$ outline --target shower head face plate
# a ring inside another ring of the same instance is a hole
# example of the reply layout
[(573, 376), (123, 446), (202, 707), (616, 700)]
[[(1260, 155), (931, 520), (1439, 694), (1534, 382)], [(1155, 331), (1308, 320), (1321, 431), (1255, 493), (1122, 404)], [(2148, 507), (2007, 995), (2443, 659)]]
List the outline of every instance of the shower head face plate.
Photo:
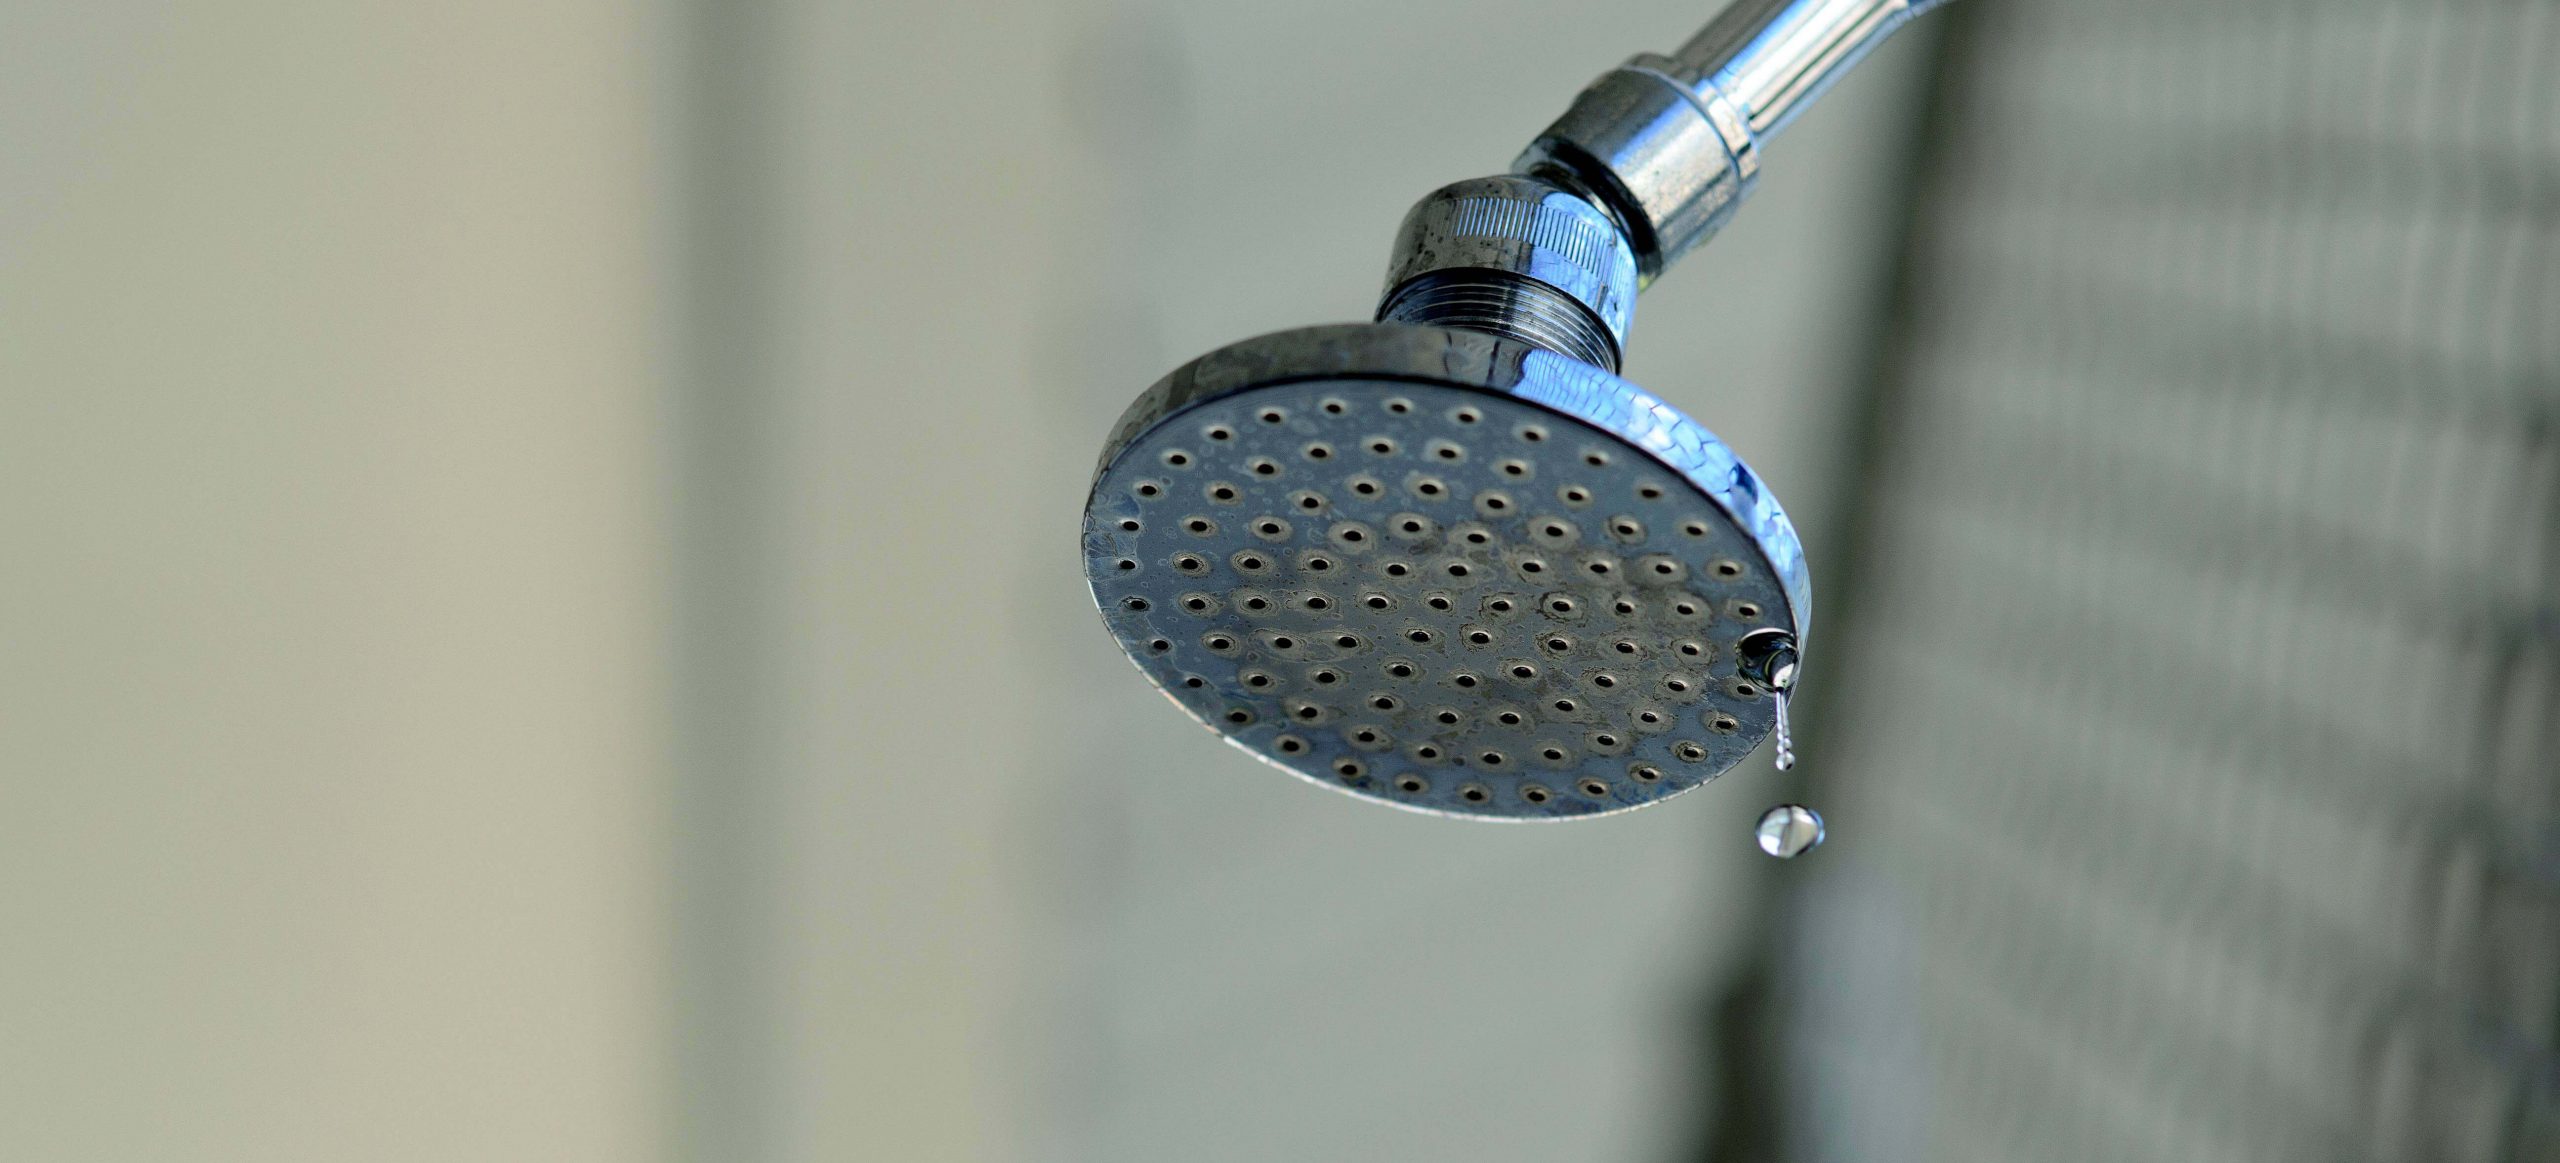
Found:
[(1134, 405), (1109, 443), (1089, 501), (1083, 538), (1089, 579), (1107, 626), (1142, 671), (1188, 714), (1258, 758), (1325, 786), (1411, 809), (1485, 819), (1559, 819), (1633, 809), (1705, 783), (1744, 758), (1774, 725), (1772, 693), (1737, 671), (1737, 642), (1750, 632), (1781, 628), (1802, 641), (1809, 598), (1800, 550), (1784, 515), (1752, 474), (1702, 428), (1625, 382), (1587, 365), (1471, 332), (1390, 324), (1285, 331), (1220, 350), (1174, 373)]

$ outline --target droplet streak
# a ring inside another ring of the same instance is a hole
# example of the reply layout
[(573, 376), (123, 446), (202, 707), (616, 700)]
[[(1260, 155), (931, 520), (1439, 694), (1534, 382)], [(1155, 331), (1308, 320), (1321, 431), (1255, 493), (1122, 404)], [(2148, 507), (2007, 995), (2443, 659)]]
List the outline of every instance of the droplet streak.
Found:
[(1790, 691), (1784, 687), (1778, 687), (1772, 691), (1775, 714), (1774, 739), (1775, 743), (1774, 762), (1776, 769), (1783, 772), (1791, 769), (1797, 761), (1792, 738), (1790, 715)]

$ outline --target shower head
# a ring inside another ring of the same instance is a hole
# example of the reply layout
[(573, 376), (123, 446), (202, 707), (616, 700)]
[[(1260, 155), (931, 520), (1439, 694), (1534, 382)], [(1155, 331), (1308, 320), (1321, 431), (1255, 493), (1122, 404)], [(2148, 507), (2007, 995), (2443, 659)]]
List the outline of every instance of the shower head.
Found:
[(1481, 818), (1569, 818), (1637, 808), (1714, 779), (1779, 726), (1810, 618), (1810, 581), (1795, 530), (1756, 475), (1707, 429), (1615, 374), (1638, 286), (1724, 222), (1756, 173), (1759, 140), (1909, 14), (1904, 0), (1745, 0), (1674, 58), (1642, 57), (1598, 80), (1506, 175), (1457, 183), (1422, 199), (1399, 231), (1377, 322), (1282, 331), (1215, 350), (1172, 372), (1131, 405), (1105, 443), (1088, 501), (1082, 539), (1089, 580), (1106, 625), (1143, 673), (1190, 715), (1256, 757), (1322, 785), (1412, 809)]
[(1549, 351), (1470, 330), (1394, 324), (1314, 327), (1250, 339), (1188, 363), (1142, 396), (1110, 437), (1089, 503), (1084, 534), (1088, 572), (1107, 624), (1145, 674), (1186, 711), (1258, 757), (1323, 784), (1410, 807), (1480, 816), (1570, 816), (1633, 808), (1700, 784), (1741, 760), (1773, 726), (1771, 691), (1741, 670), (1743, 635), (1776, 627), (1800, 636), (1810, 593), (1797, 538), (1776, 501), (1715, 436), (1621, 378)]

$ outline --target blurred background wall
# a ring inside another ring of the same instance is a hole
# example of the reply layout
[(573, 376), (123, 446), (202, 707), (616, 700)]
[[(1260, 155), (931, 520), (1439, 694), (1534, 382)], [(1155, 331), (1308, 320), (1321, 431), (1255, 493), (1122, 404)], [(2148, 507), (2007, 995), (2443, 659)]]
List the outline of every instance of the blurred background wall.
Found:
[(652, 30), (616, 4), (120, 4), (13, 4), (0, 11), (0, 1155), (17, 1159), (640, 1158), (661, 1140), (667, 1096), (666, 840), (669, 528)]

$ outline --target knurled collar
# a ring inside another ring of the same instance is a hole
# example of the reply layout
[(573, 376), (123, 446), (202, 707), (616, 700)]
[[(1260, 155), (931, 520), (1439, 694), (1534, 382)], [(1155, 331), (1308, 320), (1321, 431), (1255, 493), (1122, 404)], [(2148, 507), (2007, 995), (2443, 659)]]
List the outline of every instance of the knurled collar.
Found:
[(1421, 276), (1450, 269), (1490, 269), (1525, 276), (1562, 291), (1598, 318), (1615, 343), (1623, 346), (1640, 286), (1634, 249), (1605, 211), (1564, 188), (1530, 176), (1505, 175), (1459, 181), (1427, 195), (1410, 210), (1398, 233), (1386, 283), (1386, 297), (1392, 299), (1398, 288)]

